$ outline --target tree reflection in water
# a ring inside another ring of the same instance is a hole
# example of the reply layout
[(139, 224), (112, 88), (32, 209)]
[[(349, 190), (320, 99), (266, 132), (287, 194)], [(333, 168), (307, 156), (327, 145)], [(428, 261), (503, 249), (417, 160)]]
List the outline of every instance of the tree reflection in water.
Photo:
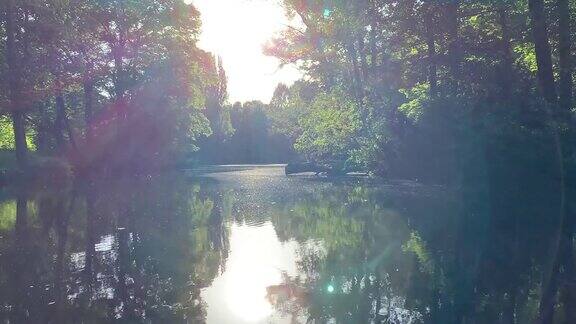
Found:
[(321, 190), (308, 193), (305, 198), (272, 213), (279, 236), (284, 239), (295, 238), (301, 243), (299, 267), (301, 275), (295, 278), (285, 277), (282, 284), (270, 287), (269, 298), (280, 311), (293, 316), (307, 316), (307, 322), (366, 323), (526, 323), (542, 320), (542, 309), (549, 298), (541, 290), (551, 274), (564, 280), (557, 282), (553, 297), (559, 292), (561, 299), (551, 304), (560, 310), (553, 321), (543, 323), (570, 323), (569, 319), (574, 310), (571, 297), (574, 277), (567, 265), (573, 265), (572, 246), (564, 255), (559, 267), (551, 268), (549, 251), (553, 251), (558, 227), (554, 220), (546, 217), (552, 211), (541, 207), (549, 197), (542, 193), (539, 200), (518, 204), (514, 201), (488, 200), (481, 193), (449, 192), (439, 190), (435, 192), (393, 190), (353, 185), (336, 190)]
[(153, 178), (141, 180), (125, 180), (114, 183), (83, 184), (71, 190), (52, 193), (17, 194), (15, 207), (11, 199), (2, 205), (2, 221), (7, 222), (16, 213), (16, 222), (0, 227), (0, 320), (19, 323), (60, 323), (103, 322), (116, 319), (132, 322), (202, 322), (206, 313), (204, 304), (200, 299), (200, 289), (209, 285), (213, 279), (223, 268), (227, 255), (227, 229), (218, 201), (207, 197), (200, 197), (199, 188), (182, 181), (174, 182), (172, 178)]
[[(278, 269), (278, 282), (268, 285), (263, 298), (275, 311), (274, 319), (282, 323), (525, 323), (550, 320), (550, 306), (554, 310), (551, 323), (570, 323), (574, 310), (572, 293), (574, 282), (572, 232), (559, 224), (547, 207), (556, 205), (543, 192), (537, 199), (527, 200), (530, 191), (523, 188), (514, 193), (498, 195), (421, 186), (409, 183), (380, 184), (354, 179), (329, 181), (313, 178), (286, 178), (260, 170), (252, 174), (245, 168), (218, 178), (186, 178), (179, 174), (108, 182), (95, 181), (49, 192), (20, 188), (4, 194), (0, 207), (0, 322), (23, 323), (92, 323), (113, 321), (159, 323), (200, 323), (206, 321), (208, 309), (225, 311), (224, 295), (210, 301), (203, 300), (202, 292), (228, 271), (233, 226), (247, 226), (256, 232), (273, 229), (275, 241), (295, 249), (295, 271), (288, 272)], [(235, 298), (250, 295), (246, 285), (236, 285), (248, 291), (234, 293)], [(233, 258), (250, 255), (251, 251), (237, 251)]]

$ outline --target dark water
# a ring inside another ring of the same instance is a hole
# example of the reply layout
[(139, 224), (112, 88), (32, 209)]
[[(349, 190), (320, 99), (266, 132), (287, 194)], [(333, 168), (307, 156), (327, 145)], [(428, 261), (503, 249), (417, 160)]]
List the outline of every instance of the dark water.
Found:
[(118, 179), (78, 185), (6, 190), (0, 203), (0, 323), (105, 323), (109, 322), (152, 323), (530, 323), (538, 317), (542, 281), (550, 267), (556, 229), (554, 217), (540, 218), (530, 215), (538, 211), (527, 205), (503, 217), (485, 210), (482, 195), (476, 202), (443, 188), (402, 182), (384, 184), (361, 178), (328, 180), (311, 177), (285, 177), (281, 167), (222, 167), (137, 179)]

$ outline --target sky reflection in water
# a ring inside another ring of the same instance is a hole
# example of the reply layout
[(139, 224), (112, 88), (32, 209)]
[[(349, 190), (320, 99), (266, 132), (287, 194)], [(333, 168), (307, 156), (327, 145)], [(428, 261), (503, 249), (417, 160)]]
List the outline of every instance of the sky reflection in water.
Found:
[[(211, 323), (252, 323), (269, 322), (275, 310), (266, 297), (268, 287), (281, 284), (283, 273), (293, 276), (297, 274), (296, 259), (297, 243), (293, 241), (281, 243), (277, 237), (272, 222), (267, 222), (255, 226), (244, 224), (231, 226), (230, 247), (230, 255), (226, 263), (226, 270), (214, 280), (211, 286), (202, 291), (201, 297), (208, 303), (207, 320)], [(277, 316), (274, 320), (281, 320)]]

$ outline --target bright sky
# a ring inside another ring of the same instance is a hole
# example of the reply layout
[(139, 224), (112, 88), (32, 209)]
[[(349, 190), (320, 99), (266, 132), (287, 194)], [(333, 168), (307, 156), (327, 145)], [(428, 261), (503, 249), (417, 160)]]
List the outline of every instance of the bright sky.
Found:
[(283, 29), (288, 22), (283, 9), (276, 1), (270, 0), (185, 0), (193, 3), (201, 13), (202, 23), (202, 33), (198, 47), (221, 56), (228, 78), (229, 102), (256, 100), (260, 100), (266, 103), (269, 102), (278, 83), (292, 84), (296, 80), (300, 78), (301, 74), (294, 66), (279, 67), (279, 62), (276, 58), (265, 56), (262, 51), (262, 46), (279, 31)]

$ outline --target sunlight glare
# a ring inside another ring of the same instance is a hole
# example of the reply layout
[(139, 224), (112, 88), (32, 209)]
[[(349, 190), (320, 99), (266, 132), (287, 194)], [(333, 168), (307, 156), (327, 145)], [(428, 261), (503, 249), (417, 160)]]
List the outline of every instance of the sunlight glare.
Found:
[(265, 0), (186, 0), (193, 3), (201, 13), (202, 25), (202, 33), (200, 38), (199, 47), (221, 56), (229, 80), (228, 89), (230, 102), (240, 101), (259, 100), (268, 103), (277, 84), (281, 82), (289, 85), (301, 77), (301, 73), (293, 66), (287, 66), (280, 68), (278, 59), (263, 55), (262, 46), (278, 32), (284, 29), (289, 22), (284, 13), (284, 9), (275, 1)]
[(210, 307), (208, 311), (208, 322), (221, 323), (260, 323), (268, 321), (274, 315), (275, 310), (266, 297), (267, 293), (267, 287), (282, 283), (282, 272), (292, 275), (296, 275), (296, 242), (279, 243), (273, 225), (268, 221), (257, 228), (243, 225), (232, 225), (230, 240), (231, 252), (227, 261), (225, 272), (214, 280), (213, 285), (203, 291), (202, 298), (207, 301), (209, 305), (220, 305), (216, 308)]

